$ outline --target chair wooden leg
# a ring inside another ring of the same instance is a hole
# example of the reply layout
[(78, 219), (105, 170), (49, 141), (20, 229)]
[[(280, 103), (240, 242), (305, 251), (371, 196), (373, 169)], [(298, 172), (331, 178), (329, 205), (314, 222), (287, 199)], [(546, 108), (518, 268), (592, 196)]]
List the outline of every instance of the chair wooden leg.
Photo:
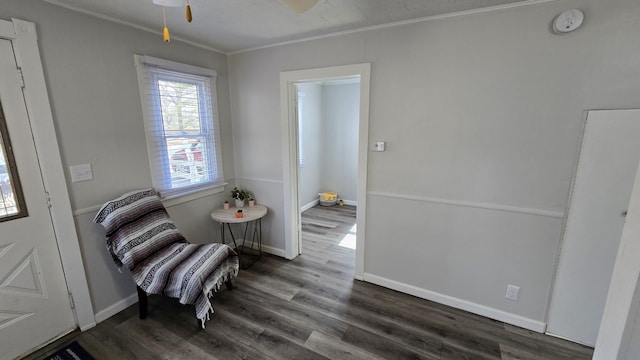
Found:
[(143, 290), (138, 286), (137, 285), (137, 290), (139, 302), (139, 318), (141, 319), (145, 319), (147, 315), (148, 305), (146, 292)]
[(228, 279), (225, 283), (225, 284), (227, 288), (227, 289), (232, 290), (233, 290), (233, 285), (231, 279)]

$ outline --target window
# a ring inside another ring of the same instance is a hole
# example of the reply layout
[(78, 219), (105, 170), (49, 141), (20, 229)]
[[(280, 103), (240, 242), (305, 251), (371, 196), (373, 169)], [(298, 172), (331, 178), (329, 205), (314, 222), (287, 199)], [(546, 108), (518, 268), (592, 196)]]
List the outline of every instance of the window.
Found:
[(219, 140), (215, 85), (216, 72), (212, 70), (173, 62), (147, 56), (135, 55), (145, 126), (145, 130), (150, 161), (153, 185), (163, 197), (173, 197), (195, 191), (223, 185)]
[(21, 187), (10, 141), (6, 122), (1, 104), (0, 107), (0, 221), (6, 221), (28, 216), (25, 202)]

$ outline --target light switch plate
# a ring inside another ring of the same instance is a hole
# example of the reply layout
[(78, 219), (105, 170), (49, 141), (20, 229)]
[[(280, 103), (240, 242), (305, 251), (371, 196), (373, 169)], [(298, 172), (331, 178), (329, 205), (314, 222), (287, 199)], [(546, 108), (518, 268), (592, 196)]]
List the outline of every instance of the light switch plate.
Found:
[(381, 152), (385, 151), (386, 143), (383, 141), (378, 141), (374, 143), (372, 147), (372, 151)]
[(93, 180), (92, 170), (90, 164), (84, 164), (80, 165), (70, 166), (71, 179), (74, 183), (76, 182)]

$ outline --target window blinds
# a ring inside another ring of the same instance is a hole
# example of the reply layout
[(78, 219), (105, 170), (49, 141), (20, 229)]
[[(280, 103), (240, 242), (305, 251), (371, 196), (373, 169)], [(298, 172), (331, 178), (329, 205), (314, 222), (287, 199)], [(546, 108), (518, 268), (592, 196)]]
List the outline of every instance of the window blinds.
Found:
[(153, 184), (163, 197), (172, 197), (184, 193), (220, 185), (223, 181), (220, 157), (215, 85), (216, 75), (214, 71), (145, 56), (136, 56), (136, 60), (145, 127), (145, 131)]

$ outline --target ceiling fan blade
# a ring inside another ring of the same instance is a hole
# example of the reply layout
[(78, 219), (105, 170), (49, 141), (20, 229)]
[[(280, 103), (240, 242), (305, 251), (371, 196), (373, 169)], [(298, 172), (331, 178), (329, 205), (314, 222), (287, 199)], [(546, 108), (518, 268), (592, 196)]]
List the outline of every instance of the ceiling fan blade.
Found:
[(318, 3), (318, 0), (282, 0), (283, 4), (284, 3), (290, 8), (297, 13), (302, 13), (309, 10), (310, 9)]

